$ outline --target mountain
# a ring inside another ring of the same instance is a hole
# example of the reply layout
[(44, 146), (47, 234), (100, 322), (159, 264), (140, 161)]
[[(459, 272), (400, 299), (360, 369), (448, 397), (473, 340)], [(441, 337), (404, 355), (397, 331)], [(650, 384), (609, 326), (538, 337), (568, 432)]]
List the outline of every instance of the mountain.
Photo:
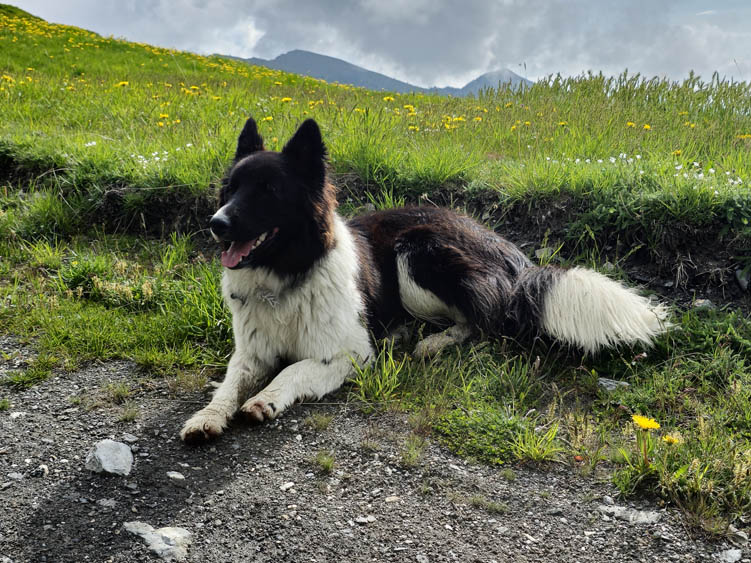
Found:
[(511, 83), (512, 88), (517, 88), (521, 85), (530, 86), (532, 82), (507, 69), (503, 69), (486, 73), (460, 88), (449, 87), (439, 88), (422, 88), (358, 66), (336, 58), (302, 50), (294, 50), (270, 60), (257, 58), (241, 59), (250, 64), (318, 78), (326, 81), (352, 85), (373, 90), (382, 90), (402, 93), (413, 92), (421, 92), (457, 96), (475, 95), (485, 88), (497, 88), (499, 84)]

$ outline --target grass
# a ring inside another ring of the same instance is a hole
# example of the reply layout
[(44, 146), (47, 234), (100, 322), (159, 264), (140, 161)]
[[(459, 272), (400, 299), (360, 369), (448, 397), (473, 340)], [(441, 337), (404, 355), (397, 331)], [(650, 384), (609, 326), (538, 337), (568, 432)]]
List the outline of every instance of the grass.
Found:
[[(12, 335), (37, 353), (24, 369), (0, 377), (0, 410), (8, 410), (16, 392), (95, 360), (129, 359), (149, 373), (164, 376), (173, 395), (195, 392), (224, 370), (231, 348), (230, 320), (220, 297), (220, 266), (205, 249), (204, 219), (213, 204), (211, 189), (232, 156), (236, 136), (248, 114), (257, 119), (268, 148), (279, 149), (302, 119), (313, 116), (323, 127), (335, 178), (344, 186), (341, 209), (348, 214), (366, 208), (387, 208), (413, 202), (451, 202), (466, 207), (491, 226), (539, 226), (542, 262), (602, 266), (608, 259), (617, 278), (635, 256), (656, 258), (679, 280), (693, 248), (727, 261), (719, 268), (751, 268), (751, 120), (748, 84), (692, 77), (678, 83), (638, 76), (551, 78), (522, 91), (489, 90), (472, 99), (389, 94), (322, 82), (217, 57), (204, 57), (106, 38), (81, 29), (50, 24), (0, 4), (0, 324), (0, 332)], [(541, 342), (475, 341), (426, 362), (408, 355), (413, 343), (383, 343), (375, 363), (354, 373), (349, 396), (369, 412), (395, 408), (407, 410), (412, 430), (399, 453), (402, 466), (417, 467), (429, 438), (472, 461), (493, 464), (510, 481), (516, 465), (561, 462), (576, 471), (608, 473), (624, 495), (652, 493), (682, 508), (691, 524), (715, 534), (743, 521), (751, 507), (751, 320), (734, 309), (674, 311), (676, 330), (660, 338), (652, 350), (622, 349), (588, 358)], [(125, 422), (139, 416), (127, 383), (107, 391)], [(648, 416), (661, 424), (646, 437), (632, 421), (632, 414)], [(601, 375), (629, 384), (609, 393), (597, 385)], [(331, 416), (313, 414), (305, 424), (323, 432)], [(378, 441), (364, 437), (362, 450), (378, 451)]]
[(332, 473), (335, 465), (335, 458), (332, 452), (324, 450), (320, 450), (313, 459), (313, 463), (317, 470), (322, 473), (327, 475)]

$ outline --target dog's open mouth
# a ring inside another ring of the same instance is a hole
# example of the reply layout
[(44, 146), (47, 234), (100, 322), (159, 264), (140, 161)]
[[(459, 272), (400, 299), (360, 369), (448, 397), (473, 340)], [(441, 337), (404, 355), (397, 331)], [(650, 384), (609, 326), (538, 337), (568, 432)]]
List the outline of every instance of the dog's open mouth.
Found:
[(269, 242), (278, 232), (278, 227), (265, 232), (256, 238), (248, 241), (232, 241), (227, 249), (222, 252), (221, 257), (221, 262), (223, 266), (232, 269), (245, 264), (253, 252), (263, 245)]

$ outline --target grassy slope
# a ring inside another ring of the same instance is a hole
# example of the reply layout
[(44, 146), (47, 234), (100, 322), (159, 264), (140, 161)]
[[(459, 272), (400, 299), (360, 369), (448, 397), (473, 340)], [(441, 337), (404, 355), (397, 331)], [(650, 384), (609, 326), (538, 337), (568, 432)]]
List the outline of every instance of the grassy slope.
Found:
[[(137, 231), (157, 211), (208, 209), (207, 186), (219, 176), (232, 153), (237, 132), (248, 114), (258, 119), (269, 148), (278, 149), (302, 118), (314, 116), (324, 129), (335, 171), (353, 175), (378, 205), (448, 189), (465, 199), (522, 208), (549, 201), (566, 202), (569, 237), (588, 236), (594, 245), (607, 245), (609, 234), (657, 245), (677, 227), (707, 237), (719, 249), (741, 256), (748, 243), (751, 104), (746, 84), (647, 81), (627, 76), (612, 80), (594, 76), (538, 84), (526, 92), (490, 91), (475, 100), (376, 93), (212, 58), (109, 39), (77, 28), (53, 25), (0, 6), (0, 167), (5, 173), (0, 220), (0, 328), (34, 344), (40, 356), (28, 369), (8, 377), (0, 392), (12, 403), (12, 390), (92, 359), (129, 358), (184, 385), (199, 384), (206, 367), (219, 373), (231, 348), (227, 317), (218, 296), (219, 267), (195, 247), (200, 238), (176, 235), (161, 241), (110, 233), (113, 227)], [(531, 350), (510, 341), (461, 348), (426, 365), (387, 349), (375, 368), (357, 376), (351, 392), (376, 409), (395, 402), (412, 409), (416, 434), (431, 428), (453, 449), (490, 463), (554, 459), (586, 472), (606, 466), (624, 492), (654, 491), (682, 505), (699, 526), (716, 531), (751, 508), (751, 383), (747, 370), (751, 349), (751, 322), (734, 312), (693, 311), (675, 314), (680, 329), (665, 337), (645, 356), (632, 349), (588, 359), (537, 342)], [(629, 420), (634, 412), (654, 417), (662, 423), (660, 431), (640, 431)], [(610, 394), (597, 386), (598, 375), (630, 383)]]

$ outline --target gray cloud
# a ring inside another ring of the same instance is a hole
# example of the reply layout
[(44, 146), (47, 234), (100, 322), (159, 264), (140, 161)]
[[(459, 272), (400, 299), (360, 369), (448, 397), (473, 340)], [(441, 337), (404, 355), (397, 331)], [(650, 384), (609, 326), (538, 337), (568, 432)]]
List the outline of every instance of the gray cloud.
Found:
[(745, 0), (494, 0), (466, 0), (460, 4), (446, 0), (362, 0), (346, 2), (335, 0), (72, 0), (53, 4), (45, 0), (17, 0), (20, 7), (49, 20), (83, 27), (105, 34), (190, 51), (270, 58), (297, 47), (337, 57), (418, 85), (461, 85), (485, 71), (506, 66), (533, 79), (553, 73), (571, 75), (590, 70), (614, 75), (624, 70), (681, 79), (693, 69), (708, 79), (713, 71), (751, 81), (751, 8)]

